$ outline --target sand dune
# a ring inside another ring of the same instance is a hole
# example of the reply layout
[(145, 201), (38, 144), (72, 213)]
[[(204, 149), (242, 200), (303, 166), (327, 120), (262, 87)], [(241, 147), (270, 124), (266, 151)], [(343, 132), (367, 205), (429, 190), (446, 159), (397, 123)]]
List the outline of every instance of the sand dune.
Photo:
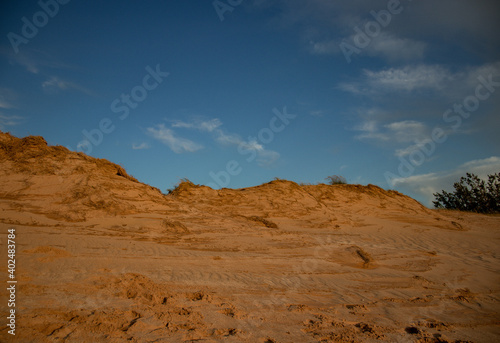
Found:
[[(428, 209), (405, 195), (370, 185), (317, 185), (301, 186), (291, 181), (277, 180), (252, 188), (217, 190), (183, 181), (171, 195), (164, 195), (157, 189), (139, 182), (118, 165), (48, 145), (42, 137), (17, 138), (0, 132), (0, 229), (2, 264), (0, 279), (7, 281), (7, 229), (16, 228), (16, 337), (9, 335), (6, 324), (0, 325), (0, 342), (226, 342), (500, 342), (500, 216)], [(0, 287), (0, 309), (4, 319), (7, 315), (8, 290)]]

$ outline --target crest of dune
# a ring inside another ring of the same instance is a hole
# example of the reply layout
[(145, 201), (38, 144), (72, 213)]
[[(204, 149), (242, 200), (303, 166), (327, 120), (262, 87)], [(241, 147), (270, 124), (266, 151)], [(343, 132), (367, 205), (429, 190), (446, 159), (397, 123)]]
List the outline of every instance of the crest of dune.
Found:
[[(500, 249), (497, 242), (500, 237), (500, 220), (498, 216), (429, 209), (408, 196), (373, 185), (303, 185), (280, 179), (250, 188), (216, 190), (184, 179), (167, 194), (136, 179), (115, 163), (71, 151), (61, 146), (49, 146), (44, 138), (31, 136), (22, 139), (0, 131), (0, 228), (2, 251), (6, 251), (6, 230), (16, 230), (17, 325), (16, 340), (20, 342), (372, 342), (498, 342)], [(9, 293), (4, 286), (0, 291), (0, 309), (5, 310)], [(5, 324), (0, 330), (0, 341), (10, 342)], [(4, 269), (0, 274), (1, 280), (8, 280)]]

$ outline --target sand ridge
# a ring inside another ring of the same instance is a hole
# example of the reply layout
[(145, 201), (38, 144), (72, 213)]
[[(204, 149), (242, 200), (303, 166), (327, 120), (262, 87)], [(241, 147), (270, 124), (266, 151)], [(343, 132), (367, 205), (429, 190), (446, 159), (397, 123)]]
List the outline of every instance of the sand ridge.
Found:
[[(500, 216), (428, 209), (407, 196), (372, 185), (299, 185), (291, 181), (277, 180), (252, 188), (216, 190), (184, 181), (169, 195), (136, 180), (118, 165), (47, 144), (42, 137), (17, 138), (0, 132), (0, 235), (2, 256), (6, 256), (7, 228), (15, 228), (17, 233), (18, 326), (15, 341), (8, 335), (6, 326), (0, 326), (0, 341), (11, 342), (405, 342), (497, 342), (500, 338), (499, 304), (500, 296)], [(6, 314), (7, 292), (0, 290), (0, 311)], [(0, 279), (7, 280), (7, 273), (2, 269)]]

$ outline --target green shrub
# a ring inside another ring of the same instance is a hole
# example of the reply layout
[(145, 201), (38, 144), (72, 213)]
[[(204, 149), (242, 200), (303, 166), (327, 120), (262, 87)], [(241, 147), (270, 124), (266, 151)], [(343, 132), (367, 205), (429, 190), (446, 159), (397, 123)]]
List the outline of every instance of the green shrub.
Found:
[(328, 182), (328, 184), (332, 185), (343, 184), (347, 184), (347, 183), (346, 179), (342, 176), (337, 175), (333, 175), (325, 178)]
[(463, 211), (468, 211), (480, 213), (500, 213), (500, 173), (488, 175), (488, 181), (486, 182), (475, 175), (471, 173), (466, 173), (466, 177), (461, 177), (459, 182), (454, 183), (455, 192), (449, 193), (443, 190), (442, 193), (434, 193), (436, 200), (432, 202), (436, 208), (455, 209)]

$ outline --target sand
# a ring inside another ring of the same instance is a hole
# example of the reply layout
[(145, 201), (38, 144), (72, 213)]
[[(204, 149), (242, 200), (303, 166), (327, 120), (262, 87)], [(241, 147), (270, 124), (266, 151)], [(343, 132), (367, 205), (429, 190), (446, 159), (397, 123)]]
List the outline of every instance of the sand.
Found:
[[(500, 342), (500, 216), (428, 209), (405, 195), (370, 185), (301, 185), (285, 180), (277, 180), (252, 188), (215, 190), (184, 181), (170, 196), (137, 181), (118, 165), (47, 145), (41, 137), (17, 138), (0, 132), (0, 263), (5, 264), (0, 269), (0, 342), (9, 342), (389, 342)], [(8, 334), (7, 235), (10, 228), (16, 231), (16, 336)]]

